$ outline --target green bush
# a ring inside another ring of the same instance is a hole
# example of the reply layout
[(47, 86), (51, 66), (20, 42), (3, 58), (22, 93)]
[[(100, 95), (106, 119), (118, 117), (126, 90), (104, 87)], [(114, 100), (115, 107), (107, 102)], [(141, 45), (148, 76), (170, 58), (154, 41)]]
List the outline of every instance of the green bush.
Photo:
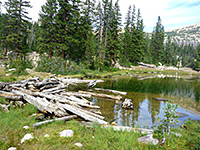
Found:
[(28, 74), (26, 70), (26, 68), (28, 68), (32, 69), (33, 67), (30, 61), (26, 60), (22, 60), (21, 58), (18, 58), (14, 60), (11, 60), (9, 67), (9, 69), (14, 68), (16, 68), (16, 71), (12, 72), (13, 75), (17, 75), (18, 76), (23, 75), (27, 75)]
[(45, 72), (49, 72), (53, 74), (59, 74), (66, 75), (79, 74), (77, 73), (85, 74), (85, 69), (86, 69), (85, 65), (84, 65), (80, 63), (81, 64), (76, 64), (75, 62), (71, 61), (70, 60), (68, 65), (66, 65), (67, 61), (61, 58), (57, 57), (51, 58), (51, 59), (46, 56), (42, 56), (39, 62), (38, 63), (38, 67), (37, 65), (36, 71)]
[(131, 65), (131, 62), (123, 55), (122, 54), (119, 60), (119, 64), (123, 67), (129, 67), (130, 69)]

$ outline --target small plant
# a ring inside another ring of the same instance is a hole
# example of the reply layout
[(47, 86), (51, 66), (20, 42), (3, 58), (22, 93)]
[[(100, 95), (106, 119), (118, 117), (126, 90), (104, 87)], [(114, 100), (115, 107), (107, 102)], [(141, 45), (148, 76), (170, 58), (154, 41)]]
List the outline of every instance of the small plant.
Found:
[(159, 117), (156, 119), (158, 123), (158, 127), (157, 125), (155, 133), (158, 135), (158, 138), (163, 138), (164, 141), (165, 139), (165, 135), (167, 135), (165, 134), (170, 135), (171, 131), (171, 127), (172, 125), (176, 125), (178, 122), (177, 117), (178, 119), (178, 117), (175, 112), (176, 112), (176, 110), (178, 106), (179, 105), (175, 105), (173, 104), (167, 103), (167, 106), (164, 106), (164, 112), (165, 114), (163, 119), (160, 119)]
[(16, 71), (12, 72), (12, 74), (18, 76), (23, 75), (27, 75), (28, 74), (26, 70), (26, 68), (28, 68), (32, 69), (34, 67), (32, 66), (30, 61), (21, 59), (22, 58), (18, 58), (14, 60), (11, 60), (9, 67), (9, 69), (14, 68), (16, 68)]

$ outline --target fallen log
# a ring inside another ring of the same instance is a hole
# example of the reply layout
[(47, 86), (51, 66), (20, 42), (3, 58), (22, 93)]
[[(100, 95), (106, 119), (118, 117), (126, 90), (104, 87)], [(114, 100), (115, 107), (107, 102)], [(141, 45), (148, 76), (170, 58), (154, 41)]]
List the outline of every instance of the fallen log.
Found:
[(3, 108), (4, 111), (9, 112), (10, 105), (8, 105), (0, 104), (0, 107)]
[(113, 90), (108, 89), (94, 88), (96, 91), (101, 91), (110, 92), (116, 94), (126, 95), (127, 93), (128, 92), (124, 92)]
[(34, 128), (45, 124), (55, 121), (62, 121), (63, 120), (67, 121), (78, 117), (75, 115), (70, 115), (72, 116), (68, 116), (60, 118), (53, 119), (40, 122), (36, 123), (31, 126)]
[(156, 66), (152, 64), (146, 64), (142, 62), (138, 62), (138, 64), (146, 67), (152, 68), (156, 68)]
[(61, 95), (66, 96), (73, 96), (80, 97), (91, 98), (91, 95), (89, 94), (83, 94), (76, 92), (64, 92), (66, 93), (61, 93)]
[[(89, 83), (95, 80), (81, 80), (76, 78), (72, 79), (58, 78), (57, 79), (66, 84), (72, 84), (85, 83)], [(96, 80), (96, 83), (105, 82), (102, 80)]]
[(63, 108), (72, 113), (84, 119), (89, 121), (94, 122), (101, 124), (107, 124), (107, 122), (103, 120), (90, 115), (82, 111), (81, 110), (81, 109), (75, 107), (67, 104), (56, 104), (61, 108)]
[(153, 97), (153, 99), (160, 101), (169, 101), (169, 99), (161, 98)]
[(75, 102), (68, 100), (67, 99), (63, 97), (58, 95), (54, 95), (49, 93), (37, 92), (33, 92), (29, 90), (27, 90), (20, 88), (14, 88), (16, 89), (23, 92), (24, 93), (28, 94), (29, 95), (43, 97), (53, 101), (64, 103), (66, 103), (72, 105), (73, 105), (80, 108), (80, 106)]
[(23, 91), (12, 90), (13, 93), (17, 94), (22, 96), (24, 100), (25, 100), (29, 103), (37, 107), (38, 110), (42, 112), (46, 110), (48, 112), (52, 114), (56, 114), (55, 115), (60, 117), (64, 116), (68, 114), (64, 109), (60, 108), (56, 105), (43, 98), (43, 99), (39, 97), (35, 98), (35, 97), (22, 92)]
[(0, 91), (0, 97), (5, 97), (7, 99), (12, 100), (21, 101), (22, 100), (22, 96), (17, 95), (10, 92)]
[(52, 85), (58, 85), (60, 83), (58, 82), (36, 82), (34, 85), (35, 87), (39, 89), (43, 87), (43, 86)]
[(1, 90), (5, 87), (5, 83), (1, 82), (0, 83), (0, 90)]
[(45, 89), (47, 90), (42, 90), (42, 92), (47, 93), (52, 93), (56, 91), (61, 91), (59, 90), (63, 91), (64, 89), (64, 92), (66, 87), (53, 87), (55, 88)]
[(103, 98), (117, 100), (121, 100), (122, 98), (122, 96), (118, 95), (118, 96), (103, 94), (95, 93), (83, 91), (79, 91), (79, 93), (85, 94), (89, 94), (95, 97)]
[[(103, 128), (111, 129), (112, 128), (116, 131), (122, 131), (131, 132), (131, 131), (135, 132), (139, 133), (138, 132), (143, 134), (148, 133), (146, 134), (150, 134), (154, 132), (154, 130), (150, 129), (136, 128), (129, 127), (125, 126), (119, 126), (105, 125), (101, 125), (102, 129)], [(82, 121), (83, 122), (78, 123), (83, 126), (83, 125), (87, 127), (93, 127), (94, 124), (90, 122), (86, 122)]]

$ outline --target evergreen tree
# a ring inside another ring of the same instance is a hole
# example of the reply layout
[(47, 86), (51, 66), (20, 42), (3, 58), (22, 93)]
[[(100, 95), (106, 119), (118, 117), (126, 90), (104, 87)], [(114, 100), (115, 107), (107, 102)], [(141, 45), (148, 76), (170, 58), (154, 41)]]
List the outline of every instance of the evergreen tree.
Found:
[(70, 33), (70, 21), (71, 21), (73, 16), (72, 15), (72, 5), (70, 1), (68, 0), (58, 0), (59, 7), (57, 17), (55, 17), (56, 19), (57, 30), (58, 34), (57, 35), (58, 37), (59, 47), (61, 54), (61, 55), (64, 59), (66, 55), (69, 55), (69, 47), (71, 42), (73, 38), (71, 34)]
[(123, 42), (124, 44), (124, 54), (127, 59), (129, 58), (129, 55), (132, 49), (132, 37), (131, 33), (132, 29), (131, 12), (131, 4), (128, 9), (127, 15), (125, 19), (125, 26), (124, 31), (125, 29), (124, 34)]
[(197, 52), (196, 59), (194, 67), (194, 69), (200, 71), (200, 43), (197, 48)]
[(47, 0), (47, 2), (42, 6), (42, 10), (40, 14), (39, 13), (40, 17), (39, 22), (41, 28), (40, 32), (40, 36), (38, 39), (38, 47), (37, 47), (40, 52), (41, 53), (45, 52), (49, 53), (50, 58), (52, 58), (53, 52), (54, 51), (56, 50), (56, 46), (58, 45), (57, 40), (56, 20), (57, 10), (58, 5), (56, 0)]
[(118, 0), (117, 0), (114, 6), (112, 6), (112, 1), (110, 1), (109, 8), (110, 15), (109, 16), (109, 24), (108, 41), (107, 47), (108, 51), (108, 56), (110, 60), (109, 59), (109, 64), (114, 66), (116, 63), (117, 56), (119, 53), (120, 45), (119, 33), (121, 30), (121, 18), (120, 9), (118, 4)]
[(164, 55), (164, 60), (163, 60), (165, 64), (170, 65), (172, 65), (172, 63), (173, 51), (171, 38), (168, 36), (167, 38), (167, 42), (165, 46)]
[(83, 14), (81, 18), (81, 29), (82, 35), (81, 42), (84, 59), (86, 59), (90, 67), (90, 68), (94, 69), (94, 65), (96, 56), (96, 42), (95, 37), (93, 32), (93, 28), (95, 17), (95, 11), (94, 13), (95, 5), (95, 0), (86, 0), (83, 6), (82, 13)]
[(18, 57), (19, 53), (26, 53), (28, 49), (27, 50), (28, 45), (27, 40), (28, 28), (28, 20), (32, 19), (27, 16), (28, 13), (26, 9), (29, 8), (31, 8), (30, 1), (22, 0), (8, 0), (5, 4), (8, 15), (8, 22), (7, 27), (6, 25), (8, 31), (7, 36), (7, 40), (9, 41), (10, 45), (10, 46), (14, 51), (15, 49)]
[(99, 2), (96, 9), (97, 11), (95, 17), (95, 22), (94, 26), (96, 30), (95, 29), (95, 34), (97, 41), (98, 45), (97, 50), (98, 50), (97, 55), (98, 71), (102, 70), (101, 69), (101, 67), (104, 63), (105, 53), (105, 48), (103, 44), (103, 24), (104, 26), (103, 18), (104, 14), (103, 16), (103, 11), (101, 2), (99, 0)]
[(5, 49), (5, 54), (7, 54), (7, 49), (6, 40), (7, 42), (6, 38), (7, 34), (6, 35), (7, 31), (5, 24), (6, 25), (7, 24), (8, 16), (5, 14), (0, 14), (0, 47), (2, 50)]
[(154, 63), (162, 62), (163, 61), (164, 53), (164, 27), (161, 23), (161, 19), (159, 15), (158, 20), (156, 26), (153, 31), (151, 41), (151, 47), (153, 62)]

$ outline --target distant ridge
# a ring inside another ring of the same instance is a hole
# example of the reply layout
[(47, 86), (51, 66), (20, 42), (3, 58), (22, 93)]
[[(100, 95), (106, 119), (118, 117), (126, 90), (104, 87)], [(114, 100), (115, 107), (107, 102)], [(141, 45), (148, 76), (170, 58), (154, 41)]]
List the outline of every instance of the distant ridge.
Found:
[(197, 46), (200, 42), (200, 22), (196, 23), (198, 24), (192, 25), (191, 25), (177, 29), (170, 30), (165, 32), (165, 39), (167, 39), (168, 34), (171, 37), (172, 41), (178, 42), (180, 45), (181, 43), (188, 44), (194, 44), (192, 45)]

